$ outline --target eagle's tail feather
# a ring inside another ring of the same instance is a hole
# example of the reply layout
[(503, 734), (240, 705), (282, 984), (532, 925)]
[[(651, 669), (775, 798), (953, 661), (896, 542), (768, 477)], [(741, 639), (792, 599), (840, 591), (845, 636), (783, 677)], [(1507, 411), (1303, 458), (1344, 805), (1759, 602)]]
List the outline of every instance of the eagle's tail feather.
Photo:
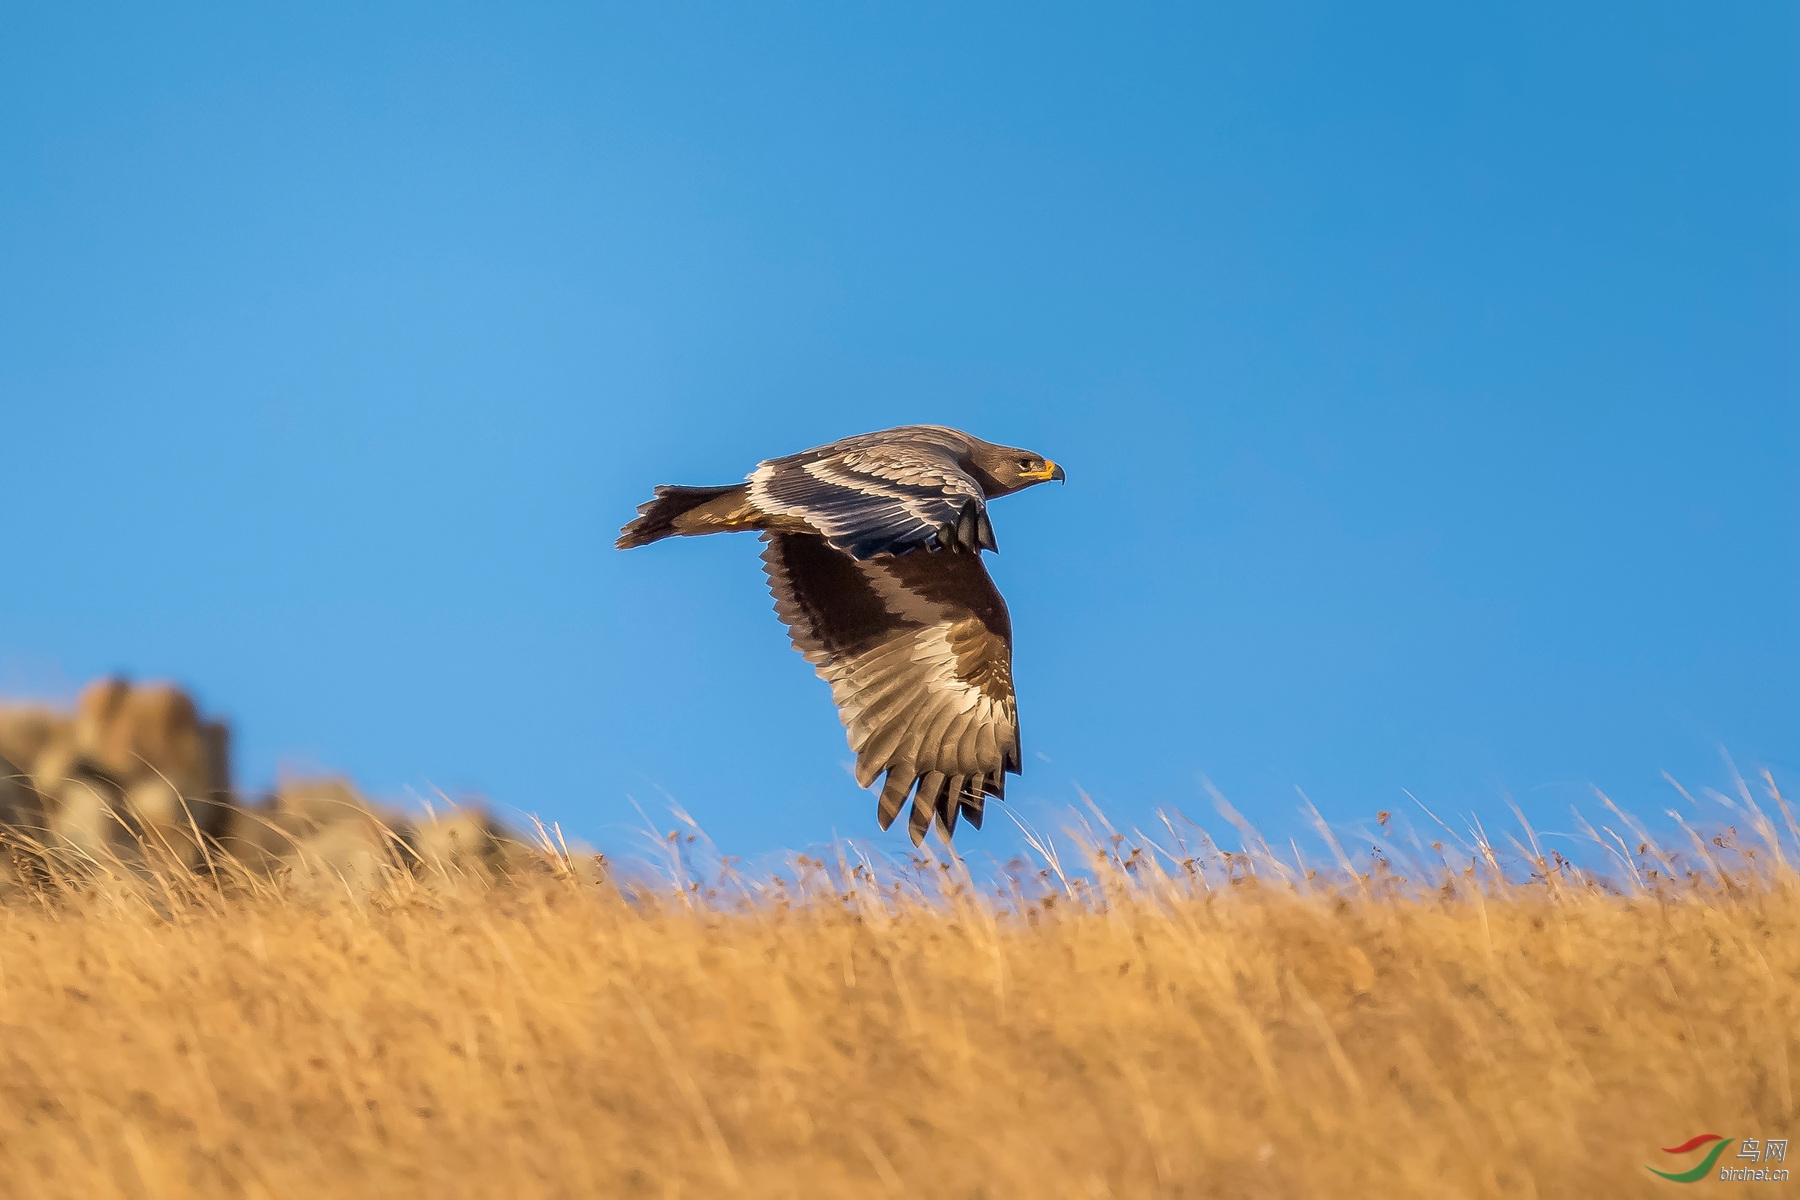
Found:
[(670, 537), (759, 528), (758, 513), (749, 505), (747, 484), (704, 487), (660, 485), (655, 488), (653, 499), (638, 507), (639, 516), (624, 527), (615, 544), (620, 549), (632, 548)]

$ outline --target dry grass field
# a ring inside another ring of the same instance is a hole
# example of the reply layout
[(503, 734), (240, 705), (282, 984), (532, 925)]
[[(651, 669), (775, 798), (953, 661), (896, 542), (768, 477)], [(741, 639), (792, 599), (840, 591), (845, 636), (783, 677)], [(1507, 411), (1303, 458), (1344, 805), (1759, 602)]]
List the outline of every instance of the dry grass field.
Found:
[[(397, 870), (366, 891), (316, 876), (162, 872), (56, 880), (0, 908), (0, 1178), (12, 1197), (713, 1197), (1635, 1196), (1680, 1189), (1644, 1169), (1691, 1164), (1658, 1151), (1698, 1133), (1786, 1138), (1795, 1118), (1794, 1062), (1800, 1030), (1800, 887), (1772, 824), (1743, 809), (1747, 845), (1695, 838), (1681, 857), (1625, 833), (1606, 879), (1524, 847), (1508, 862), (1480, 839), (1431, 866), (1382, 858), (1306, 873), (1252, 838), (1248, 853), (1100, 836), (1083, 872), (1029, 871), (981, 888), (948, 862), (895, 871), (802, 861), (778, 877), (687, 880), (673, 848), (668, 883), (650, 886), (549, 849), (526, 871)], [(1700, 1182), (1703, 1193), (1761, 1184)]]

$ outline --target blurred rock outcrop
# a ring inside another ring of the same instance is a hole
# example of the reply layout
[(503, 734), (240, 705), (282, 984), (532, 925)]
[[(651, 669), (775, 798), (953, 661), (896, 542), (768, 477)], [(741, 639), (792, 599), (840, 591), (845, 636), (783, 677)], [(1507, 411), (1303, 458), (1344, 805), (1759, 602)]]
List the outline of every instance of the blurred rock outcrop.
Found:
[(373, 804), (345, 779), (288, 779), (267, 796), (250, 802), (234, 793), (230, 775), (230, 733), (224, 721), (204, 718), (189, 695), (169, 684), (138, 685), (113, 677), (84, 688), (71, 714), (38, 705), (0, 707), (0, 895), (29, 885), (47, 871), (121, 870), (147, 873), (163, 867), (281, 877), (366, 890), (388, 873), (497, 875), (538, 857), (478, 806), (415, 818)]
[[(222, 722), (202, 720), (189, 696), (169, 684), (135, 687), (120, 679), (106, 679), (83, 689), (72, 714), (35, 706), (0, 709), (0, 749), (15, 794), (4, 806), (29, 815), (4, 821), (16, 846), (33, 846), (40, 854), (69, 863), (140, 865), (170, 861), (193, 869), (203, 862), (202, 847), (222, 831), (231, 804), (227, 729)], [(20, 801), (21, 785), (33, 795)]]

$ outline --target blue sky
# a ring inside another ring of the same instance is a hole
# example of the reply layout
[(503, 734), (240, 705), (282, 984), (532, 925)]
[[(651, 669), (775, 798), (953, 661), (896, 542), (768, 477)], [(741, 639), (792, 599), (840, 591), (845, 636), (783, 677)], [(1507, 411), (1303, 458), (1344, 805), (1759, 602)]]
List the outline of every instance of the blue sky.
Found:
[[(1202, 777), (1275, 833), (1296, 829), (1297, 786), (1341, 822), (1405, 800), (1503, 818), (1508, 796), (1550, 828), (1595, 786), (1650, 814), (1673, 798), (1659, 776), (1722, 785), (1721, 750), (1792, 780), (1800, 763), (1800, 516), (1795, 495), (1795, 25), (1786, 5), (850, 6), (223, 6), (164, 10), (11, 4), (0, 17), (0, 499), (12, 585), (0, 590), (0, 687), (57, 694), (104, 670), (180, 678), (237, 724), (239, 776), (266, 785), (282, 763), (346, 771), (382, 794), (482, 792), (610, 847), (671, 796), (736, 854), (874, 832), (825, 688), (785, 643), (748, 539), (695, 539), (619, 554), (609, 542), (656, 482), (732, 482), (762, 459), (870, 428), (929, 420), (1039, 450), (1067, 464), (1070, 481), (997, 504), (994, 574), (1013, 607), (1028, 773), (1012, 790), (1017, 812), (1050, 821), (1083, 788), (1123, 823), (1168, 804), (1209, 816)], [(999, 821), (975, 844), (1005, 854), (1017, 838)]]

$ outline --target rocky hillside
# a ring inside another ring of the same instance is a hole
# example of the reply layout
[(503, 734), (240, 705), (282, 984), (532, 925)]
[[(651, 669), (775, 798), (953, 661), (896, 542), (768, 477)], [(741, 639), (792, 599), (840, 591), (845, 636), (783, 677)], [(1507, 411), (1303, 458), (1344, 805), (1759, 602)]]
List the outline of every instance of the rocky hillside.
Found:
[(457, 808), (421, 819), (373, 804), (348, 781), (337, 778), (288, 778), (266, 795), (246, 798), (233, 784), (228, 724), (202, 714), (188, 694), (169, 684), (138, 685), (113, 677), (84, 688), (72, 712), (39, 705), (0, 706), (0, 834), (8, 851), (0, 865), (0, 890), (14, 892), (46, 873), (145, 873), (172, 866), (196, 872), (315, 876), (366, 887), (388, 871), (450, 870), (496, 872), (535, 856), (479, 806)]

